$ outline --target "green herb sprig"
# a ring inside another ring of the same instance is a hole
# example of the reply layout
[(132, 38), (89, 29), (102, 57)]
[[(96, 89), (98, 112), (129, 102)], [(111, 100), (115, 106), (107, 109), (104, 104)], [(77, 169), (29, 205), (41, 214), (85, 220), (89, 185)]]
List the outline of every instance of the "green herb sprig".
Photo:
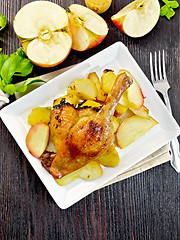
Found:
[(3, 16), (0, 12), (0, 32), (4, 27), (5, 29), (6, 23), (7, 25), (7, 21), (5, 17), (6, 16)]
[(161, 7), (160, 12), (160, 16), (164, 16), (169, 20), (175, 15), (175, 11), (172, 9), (175, 9), (179, 7), (179, 3), (176, 1), (161, 0), (165, 3), (165, 5)]
[(19, 48), (16, 52), (12, 53), (10, 56), (5, 54), (0, 54), (0, 89), (10, 95), (12, 95), (16, 92), (25, 92), (27, 88), (27, 86), (33, 83), (38, 82), (44, 82), (44, 81), (38, 78), (29, 78), (25, 81), (22, 81), (20, 85), (19, 83), (18, 85), (13, 83), (13, 77), (15, 76), (24, 77), (28, 75), (32, 72), (33, 68), (33, 64), (26, 56), (23, 49)]

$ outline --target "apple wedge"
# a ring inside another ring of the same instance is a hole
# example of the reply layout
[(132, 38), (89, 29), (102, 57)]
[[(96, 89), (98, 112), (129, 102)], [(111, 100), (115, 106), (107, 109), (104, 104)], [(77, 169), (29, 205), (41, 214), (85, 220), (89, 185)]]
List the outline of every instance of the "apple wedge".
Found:
[(104, 19), (94, 12), (88, 8), (78, 4), (73, 4), (71, 5), (70, 5), (67, 11), (71, 26), (72, 36), (72, 48), (75, 50), (80, 51), (84, 51), (86, 50), (94, 47), (101, 43), (106, 36), (108, 32), (108, 27)]
[(37, 158), (38, 158), (42, 155), (46, 148), (48, 144), (50, 136), (50, 130), (49, 125), (48, 125), (44, 123), (39, 123), (34, 125), (30, 128), (26, 137), (26, 144), (27, 148), (32, 155)]
[(90, 162), (81, 168), (78, 169), (70, 173), (59, 179), (56, 179), (56, 181), (60, 186), (64, 186), (71, 183), (78, 178), (84, 179), (87, 180), (95, 179), (96, 178), (102, 176), (103, 173), (100, 164), (94, 161), (92, 161)]
[(95, 83), (97, 90), (97, 95), (96, 100), (100, 102), (104, 102), (106, 98), (106, 96), (102, 89), (101, 84), (101, 82), (97, 74), (95, 73), (97, 72), (92, 72), (88, 74), (88, 79), (89, 79)]
[(94, 82), (87, 78), (82, 78), (84, 79), (78, 79), (71, 83), (67, 90), (67, 94), (69, 95), (69, 94), (78, 96), (79, 98), (83, 98), (85, 100), (96, 100), (97, 94), (97, 90), (96, 86)]
[(131, 73), (126, 70), (122, 69), (120, 71), (119, 69), (118, 75), (124, 72), (128, 75), (127, 76), (131, 77), (133, 80), (133, 84), (126, 90), (127, 98), (129, 102), (129, 107), (131, 107), (135, 109), (139, 109), (144, 103), (144, 97), (141, 89), (138, 83), (131, 74)]
[(142, 107), (138, 109), (134, 109), (130, 107), (129, 109), (136, 115), (141, 116), (139, 117), (143, 117), (149, 119), (149, 109), (143, 105)]
[(117, 117), (119, 117), (125, 113), (128, 109), (129, 108), (119, 103), (116, 105), (114, 116)]
[(154, 27), (158, 21), (160, 14), (160, 5), (158, 0), (137, 0), (132, 2), (123, 8), (116, 14), (111, 17), (111, 19), (116, 26), (124, 33), (131, 37), (138, 38), (136, 37), (141, 37), (145, 35), (151, 31)]
[(123, 121), (117, 131), (116, 136), (117, 143), (120, 148), (124, 148), (126, 147), (138, 139), (142, 136), (146, 134), (147, 132), (148, 131), (158, 123), (156, 120), (151, 117), (148, 119), (140, 117), (140, 116), (135, 115), (131, 117), (130, 117)]
[(105, 94), (106, 94), (110, 93), (113, 86), (115, 82), (117, 76), (116, 75), (113, 71), (114, 70), (110, 70), (108, 71), (104, 71), (102, 76), (101, 78), (102, 88)]
[(49, 107), (37, 107), (33, 109), (32, 110), (28, 117), (28, 124), (32, 126), (38, 123), (44, 123), (49, 124), (50, 120), (51, 108)]
[(101, 108), (102, 104), (100, 104), (100, 103), (93, 100), (88, 100), (84, 102), (80, 105), (80, 107), (84, 107), (87, 106), (93, 108)]
[(112, 144), (108, 150), (101, 156), (96, 160), (102, 165), (106, 167), (114, 167), (118, 165), (120, 160), (117, 150), (116, 150), (114, 145)]
[(36, 1), (27, 4), (19, 10), (15, 17), (13, 22), (14, 30), (18, 37), (28, 58), (35, 64), (42, 67), (52, 67), (57, 65), (64, 61), (69, 54), (71, 49), (72, 43), (72, 39), (68, 17), (65, 9), (54, 3), (46, 1)]
[(53, 104), (53, 108), (55, 105), (59, 105), (62, 100), (66, 103), (69, 103), (75, 106), (78, 104), (79, 98), (74, 94), (68, 94), (70, 95), (65, 95), (54, 100)]
[(116, 117), (114, 115), (112, 119), (114, 132), (115, 134), (120, 124), (120, 120)]

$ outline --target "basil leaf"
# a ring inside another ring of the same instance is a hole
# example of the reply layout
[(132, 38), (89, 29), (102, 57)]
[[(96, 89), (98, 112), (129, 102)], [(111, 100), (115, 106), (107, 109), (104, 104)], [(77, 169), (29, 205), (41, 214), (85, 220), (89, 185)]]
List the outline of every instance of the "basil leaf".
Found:
[(15, 84), (7, 84), (4, 89), (7, 94), (12, 95), (15, 93), (16, 89), (14, 85)]
[(168, 5), (163, 5), (165, 6), (161, 7), (160, 12), (160, 16), (164, 16), (168, 13), (169, 9), (167, 6)]
[(22, 47), (21, 47), (17, 49), (17, 53), (20, 57), (25, 58), (26, 58), (26, 55)]
[(4, 54), (0, 54), (0, 72), (1, 70), (1, 69), (4, 63), (9, 57), (9, 56)]
[(17, 51), (11, 54), (10, 55), (10, 56), (17, 55), (23, 58), (27, 58), (26, 57), (25, 53), (22, 47), (21, 47), (17, 49)]
[(174, 16), (175, 15), (175, 11), (171, 8), (170, 7), (168, 12), (167, 12), (165, 16), (169, 19), (168, 20), (170, 20), (170, 18)]
[(23, 84), (17, 88), (16, 91), (17, 92), (25, 92), (27, 89), (27, 85), (25, 84)]
[(18, 66), (17, 67), (15, 72), (14, 75), (19, 76), (24, 76), (22, 77), (26, 76), (31, 73), (33, 69), (33, 65), (31, 61), (29, 59), (25, 58), (23, 59), (22, 57), (21, 60)]
[(178, 2), (176, 1), (169, 1), (165, 4), (169, 7), (172, 8), (178, 8), (179, 6)]
[[(24, 92), (26, 91), (28, 86), (34, 83), (42, 82), (46, 82), (45, 81), (39, 78), (29, 78), (26, 80), (15, 84), (16, 90), (16, 92)], [(36, 85), (35, 88), (37, 87)]]
[(6, 26), (7, 22), (6, 17), (5, 19), (5, 15), (4, 17), (0, 12), (0, 31)]
[(3, 88), (5, 88), (3, 80), (0, 78), (0, 88), (3, 92), (4, 91), (6, 90)]
[(13, 80), (11, 79), (14, 74), (15, 73), (18, 66), (21, 61), (21, 57), (20, 57), (17, 55), (12, 55), (14, 56), (10, 56), (4, 63), (1, 69), (1, 74), (0, 74), (2, 78), (3, 78), (6, 84), (8, 84)]
[(45, 81), (39, 78), (28, 78), (25, 82), (26, 85), (28, 85), (39, 82), (44, 82), (45, 84)]

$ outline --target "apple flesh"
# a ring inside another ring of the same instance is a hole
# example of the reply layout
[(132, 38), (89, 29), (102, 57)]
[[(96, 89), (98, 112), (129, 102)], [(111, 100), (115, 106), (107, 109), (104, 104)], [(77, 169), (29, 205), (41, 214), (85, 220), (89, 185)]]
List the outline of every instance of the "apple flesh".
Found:
[(120, 148), (124, 148), (126, 147), (138, 139), (142, 136), (153, 127), (158, 123), (156, 120), (151, 117), (148, 119), (140, 117), (140, 116), (135, 115), (133, 116), (128, 118), (122, 122), (117, 131), (116, 136), (117, 143)]
[(137, 109), (141, 108), (144, 103), (144, 97), (141, 89), (138, 83), (131, 74), (131, 73), (126, 70), (121, 69), (120, 71), (119, 69), (118, 75), (124, 72), (128, 75), (127, 76), (131, 77), (133, 80), (133, 82), (130, 87), (126, 90), (127, 98), (129, 102), (129, 107), (136, 109)]
[(70, 5), (67, 11), (70, 22), (72, 34), (72, 49), (79, 51), (84, 51), (86, 50), (94, 47), (101, 43), (106, 36), (108, 32), (108, 27), (104, 19), (94, 12), (88, 8), (78, 4), (74, 4)]
[(19, 10), (15, 17), (13, 22), (14, 30), (18, 37), (28, 58), (35, 64), (42, 67), (52, 67), (57, 65), (64, 61), (69, 54), (71, 49), (72, 43), (72, 39), (71, 35), (69, 22), (68, 17), (66, 12), (63, 8), (56, 4), (51, 2), (45, 1), (35, 1), (27, 4)]
[(136, 115), (141, 116), (139, 117), (143, 117), (149, 119), (149, 109), (143, 105), (143, 106), (138, 109), (134, 109), (130, 107), (129, 109)]
[(106, 98), (106, 96), (102, 89), (101, 84), (101, 82), (96, 72), (92, 72), (88, 74), (88, 79), (89, 79), (95, 83), (97, 90), (97, 95), (96, 100), (100, 102), (104, 102)]
[(38, 158), (42, 155), (46, 148), (49, 142), (50, 134), (50, 130), (49, 125), (48, 125), (44, 123), (37, 123), (30, 128), (26, 137), (26, 144), (27, 148), (32, 155), (37, 158)]
[(103, 173), (100, 164), (94, 161), (92, 161), (90, 162), (81, 168), (78, 169), (70, 173), (59, 179), (56, 179), (56, 181), (60, 186), (64, 186), (71, 183), (77, 179), (78, 178), (84, 179), (87, 180), (95, 179), (96, 178), (102, 176)]
[(160, 5), (158, 0), (145, 0), (147, 1), (141, 0), (137, 0), (132, 2), (122, 9), (116, 14), (111, 17), (111, 19), (116, 26), (124, 33), (131, 37), (138, 38), (136, 37), (141, 37), (145, 35), (151, 31), (154, 27), (158, 21), (160, 14)]
[(117, 151), (114, 145), (112, 144), (106, 152), (96, 160), (102, 165), (106, 167), (116, 167), (119, 163), (120, 159)]

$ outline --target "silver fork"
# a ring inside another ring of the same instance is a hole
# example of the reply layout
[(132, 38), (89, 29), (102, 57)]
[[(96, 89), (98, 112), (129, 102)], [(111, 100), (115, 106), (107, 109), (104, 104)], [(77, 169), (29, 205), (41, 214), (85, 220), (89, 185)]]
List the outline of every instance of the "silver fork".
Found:
[[(164, 97), (165, 103), (170, 113), (172, 114), (171, 106), (170, 103), (168, 95), (168, 90), (170, 87), (170, 86), (167, 79), (165, 64), (165, 56), (164, 51), (163, 49), (162, 58), (162, 65), (161, 62), (161, 54), (159, 50), (158, 57), (156, 52), (155, 51), (154, 62), (154, 72), (153, 69), (153, 59), (151, 51), (150, 54), (150, 66), (151, 78), (154, 88), (161, 93), (162, 93), (163, 97)], [(172, 159), (171, 160), (171, 164), (177, 172), (180, 172), (180, 156), (179, 143), (177, 137), (170, 142), (171, 151), (171, 155)], [(155, 71), (155, 75), (154, 73)]]

